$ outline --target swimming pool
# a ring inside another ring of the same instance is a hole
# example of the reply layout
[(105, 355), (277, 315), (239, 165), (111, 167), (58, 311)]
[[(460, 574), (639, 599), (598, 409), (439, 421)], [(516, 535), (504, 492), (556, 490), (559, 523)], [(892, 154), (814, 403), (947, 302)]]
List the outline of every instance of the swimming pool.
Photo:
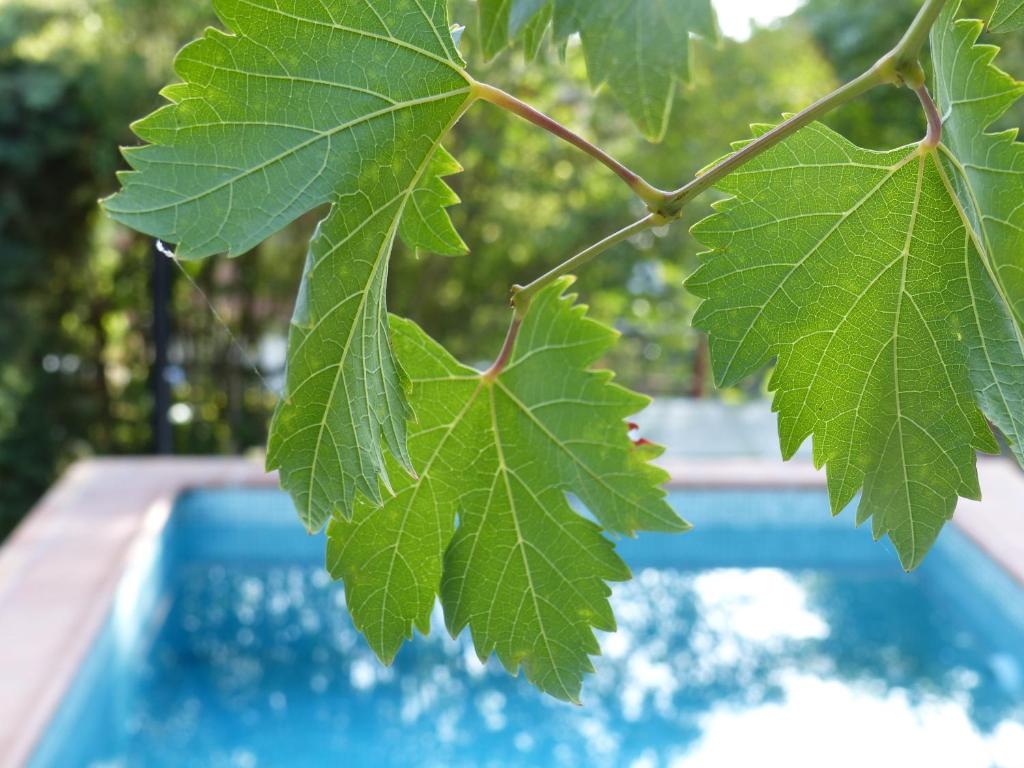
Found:
[(672, 766), (683, 768), (749, 765), (821, 766), (906, 765), (1019, 768), (1024, 764), (1024, 593), (1011, 579), (958, 532), (949, 528), (918, 573), (905, 576), (890, 548), (828, 515), (824, 494), (810, 491), (690, 491), (673, 493), (673, 501), (699, 529), (684, 537), (648, 536), (619, 545), (636, 578), (614, 592), (620, 632), (603, 636), (597, 674), (585, 686), (583, 708), (557, 703), (491, 665), (480, 665), (465, 641), (449, 641), (438, 619), (430, 638), (407, 645), (391, 670), (380, 667), (345, 617), (343, 591), (321, 572), (322, 539), (304, 535), (285, 496), (270, 490), (221, 490), (183, 494), (163, 533), (122, 579), (111, 617), (33, 757), (33, 766), (275, 766), (333, 764), (352, 766)]

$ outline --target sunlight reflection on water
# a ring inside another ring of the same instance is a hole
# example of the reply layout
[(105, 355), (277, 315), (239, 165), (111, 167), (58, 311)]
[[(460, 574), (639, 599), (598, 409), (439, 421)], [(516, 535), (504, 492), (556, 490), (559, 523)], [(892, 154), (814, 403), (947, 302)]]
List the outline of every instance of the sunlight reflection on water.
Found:
[[(315, 569), (277, 567), (267, 571), (190, 566), (181, 571), (175, 603), (138, 690), (129, 754), (166, 754), (168, 744), (183, 754), (213, 754), (218, 764), (292, 765), (343, 754), (351, 765), (578, 765), (698, 768), (752, 764), (768, 755), (783, 756), (787, 768), (905, 764), (957, 768), (1021, 768), (1024, 748), (1024, 708), (986, 653), (984, 639), (959, 626), (954, 643), (944, 642), (952, 618), (922, 599), (912, 581), (852, 573), (794, 572), (770, 568), (685, 571), (645, 569), (614, 591), (619, 632), (602, 636), (603, 656), (585, 690), (585, 707), (575, 708), (541, 697), (520, 680), (511, 680), (493, 663), (482, 665), (465, 641), (449, 641), (438, 613), (430, 639), (406, 648), (393, 668), (380, 667), (343, 615), (344, 594)], [(902, 617), (898, 627), (875, 624), (879, 599)]]

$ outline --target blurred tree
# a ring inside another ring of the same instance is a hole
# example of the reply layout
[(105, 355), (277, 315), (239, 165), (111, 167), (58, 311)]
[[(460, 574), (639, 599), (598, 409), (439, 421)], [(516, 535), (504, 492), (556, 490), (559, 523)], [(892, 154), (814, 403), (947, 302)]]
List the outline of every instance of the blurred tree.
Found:
[(0, 537), (47, 486), (65, 461), (90, 452), (138, 452), (148, 448), (147, 341), (148, 317), (146, 244), (99, 218), (94, 200), (114, 186), (114, 171), (122, 165), (116, 147), (128, 139), (128, 122), (158, 103), (157, 88), (168, 76), (172, 52), (208, 15), (205, 3), (192, 3), (192, 12), (155, 2), (107, 0), (92, 3), (51, 0), (47, 2), (5, 3), (0, 10)]
[(113, 156), (103, 172), (95, 164), (109, 138), (94, 126), (89, 101), (89, 77), (70, 74), (61, 58), (21, 54), (26, 41), (39, 38), (63, 17), (56, 10), (14, 5), (5, 7), (0, 18), (0, 253), (4, 259), (0, 277), (0, 420), (0, 532), (12, 525), (26, 504), (45, 488), (61, 455), (74, 454), (79, 444), (109, 442), (111, 399), (105, 373), (104, 307), (114, 298), (102, 291), (103, 282), (112, 282), (119, 265), (83, 258), (89, 250), (89, 223), (94, 205), (95, 179), (114, 168)]

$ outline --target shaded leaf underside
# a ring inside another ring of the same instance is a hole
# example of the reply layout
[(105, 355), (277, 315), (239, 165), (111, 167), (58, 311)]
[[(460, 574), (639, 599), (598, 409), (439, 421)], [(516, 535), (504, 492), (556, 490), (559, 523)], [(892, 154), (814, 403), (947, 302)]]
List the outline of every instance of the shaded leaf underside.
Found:
[(378, 481), (390, 486), (382, 445), (398, 458), (403, 473), (412, 469), (406, 446), (406, 423), (411, 414), (406, 402), (407, 379), (392, 352), (385, 299), (389, 258), (397, 228), (408, 246), (453, 255), (464, 252), (464, 245), (444, 209), (458, 200), (440, 177), (460, 169), (454, 160), (439, 144), (407, 188), (383, 207), (374, 210), (362, 195), (335, 205), (313, 239), (291, 327), (286, 388), (271, 425), (267, 461), (268, 469), (280, 468), (282, 485), (290, 491), (309, 530), (319, 530), (333, 514), (349, 515), (357, 491), (378, 504), (382, 498)]
[(551, 19), (555, 41), (563, 42), (571, 33), (580, 32), (590, 80), (595, 88), (606, 84), (644, 134), (654, 142), (663, 138), (678, 84), (690, 80), (690, 35), (695, 34), (713, 41), (717, 36), (717, 23), (710, 0), (547, 0), (479, 0), (482, 46), (486, 57), (494, 57), (508, 45), (510, 38), (521, 38), (531, 56), (536, 50)]
[(1007, 32), (1019, 30), (1024, 28), (1024, 0), (998, 0), (991, 19), (990, 28), (995, 32)]
[[(983, 26), (977, 20), (956, 20), (957, 3), (949, 4), (932, 32), (931, 44), (935, 73), (936, 100), (943, 115), (942, 164), (983, 262), (1015, 322), (1006, 327), (994, 327), (972, 356), (972, 373), (985, 413), (1006, 436), (1019, 460), (1024, 464), (1024, 368), (1020, 364), (1024, 339), (1024, 147), (1016, 141), (1017, 130), (989, 134), (986, 130), (1024, 94), (1024, 85), (991, 64), (998, 48), (975, 44)], [(995, 312), (979, 297), (979, 311)]]

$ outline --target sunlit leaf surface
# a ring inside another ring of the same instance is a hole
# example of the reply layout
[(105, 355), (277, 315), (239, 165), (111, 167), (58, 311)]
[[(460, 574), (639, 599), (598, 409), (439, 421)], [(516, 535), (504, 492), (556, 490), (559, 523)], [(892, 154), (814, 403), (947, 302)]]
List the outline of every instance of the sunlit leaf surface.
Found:
[(704, 300), (694, 322), (711, 333), (713, 367), (721, 384), (733, 383), (774, 359), (778, 362), (771, 380), (783, 451), (788, 458), (813, 434), (815, 463), (826, 465), (833, 509), (840, 512), (861, 491), (859, 519), (873, 518), (875, 536), (890, 535), (906, 568), (917, 567), (961, 497), (979, 497), (975, 452), (998, 450), (981, 409), (1012, 427), (1020, 424), (1024, 361), (1014, 323), (947, 176), (942, 151), (914, 146), (883, 153), (861, 149), (823, 126), (813, 125), (748, 164), (719, 186), (732, 197), (693, 231), (711, 250), (688, 286)]
[(531, 681), (554, 696), (575, 701), (597, 645), (591, 628), (614, 629), (606, 582), (626, 579), (630, 574), (596, 524), (582, 517), (567, 501), (567, 491), (580, 498), (604, 528), (625, 535), (641, 530), (681, 531), (688, 527), (668, 506), (660, 487), (667, 475), (648, 463), (661, 449), (629, 440), (625, 419), (645, 407), (647, 400), (610, 382), (611, 374), (588, 368), (614, 341), (614, 331), (585, 317), (584, 310), (562, 294), (568, 284), (563, 279), (535, 297), (508, 368), (493, 381), (456, 361), (410, 321), (392, 320), (399, 360), (412, 374), (411, 404), (418, 418), (409, 435), (415, 477), (396, 474), (395, 495), (379, 507), (360, 500), (351, 521), (336, 517), (329, 527), (328, 566), (334, 576), (344, 579), (354, 621), (381, 658), (390, 661), (414, 626), (427, 632), (432, 608), (440, 592), (448, 626), (455, 635), (468, 625), (482, 659), (495, 652), (510, 671), (522, 667)]

